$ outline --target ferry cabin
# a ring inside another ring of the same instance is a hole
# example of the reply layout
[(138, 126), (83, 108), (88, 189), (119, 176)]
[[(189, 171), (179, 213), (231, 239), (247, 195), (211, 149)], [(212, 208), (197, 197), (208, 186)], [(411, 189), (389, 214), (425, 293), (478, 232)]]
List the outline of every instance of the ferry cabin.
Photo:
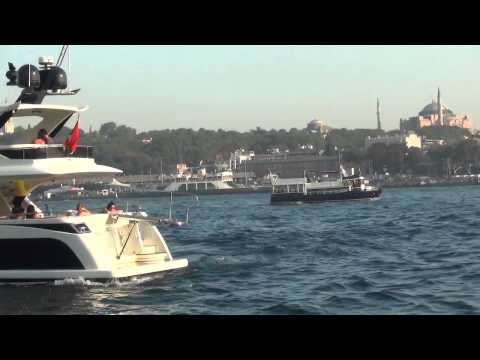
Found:
[(271, 203), (284, 202), (315, 202), (368, 199), (379, 198), (383, 190), (374, 186), (368, 185), (368, 181), (362, 177), (356, 176), (349, 177), (341, 177), (335, 180), (327, 180), (321, 181), (304, 178), (282, 179), (275, 179), (272, 183)]
[(365, 191), (368, 187), (369, 181), (362, 177), (352, 176), (332, 181), (330, 180), (327, 181), (313, 182), (306, 178), (277, 179), (272, 184), (272, 193), (302, 193), (306, 195), (309, 193), (317, 193), (326, 192), (330, 193), (357, 190)]

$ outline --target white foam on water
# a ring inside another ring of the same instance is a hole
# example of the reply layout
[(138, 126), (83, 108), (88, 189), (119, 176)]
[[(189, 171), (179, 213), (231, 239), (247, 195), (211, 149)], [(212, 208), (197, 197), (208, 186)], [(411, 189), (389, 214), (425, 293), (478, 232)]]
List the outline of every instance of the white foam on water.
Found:
[(51, 286), (52, 284), (55, 286), (79, 286), (92, 287), (96, 286), (105, 287), (119, 287), (131, 285), (137, 285), (157, 279), (163, 278), (163, 274), (158, 274), (154, 276), (147, 276), (135, 277), (125, 280), (115, 278), (105, 282), (98, 282), (86, 279), (82, 277), (74, 278), (65, 278), (61, 280), (43, 281), (15, 282), (0, 282), (0, 286), (33, 286), (44, 285)]
[(66, 278), (62, 280), (55, 280), (54, 283), (55, 286), (103, 286), (103, 284), (98, 282), (91, 281), (87, 279), (87, 280), (81, 277), (77, 278)]
[[(154, 280), (160, 277), (156, 276), (142, 276), (140, 277), (134, 277), (127, 279), (129, 280), (124, 280), (116, 278), (109, 281), (104, 284), (104, 286), (113, 287), (118, 287), (132, 285), (137, 285)], [(164, 275), (159, 275), (162, 276)]]

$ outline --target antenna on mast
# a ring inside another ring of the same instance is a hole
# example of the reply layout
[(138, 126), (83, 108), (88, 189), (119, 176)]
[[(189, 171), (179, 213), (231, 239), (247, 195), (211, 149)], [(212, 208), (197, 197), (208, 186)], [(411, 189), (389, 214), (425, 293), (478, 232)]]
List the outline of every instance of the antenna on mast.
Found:
[[(65, 56), (67, 56), (67, 79), (70, 79), (71, 76), (71, 46), (69, 45), (63, 45), (59, 56), (57, 60), (56, 66), (60, 67), (63, 63), (65, 59)], [(80, 89), (71, 90), (71, 81), (69, 80), (67, 83), (67, 91), (57, 95), (73, 95), (77, 94), (80, 90)], [(53, 95), (55, 94), (51, 94), (49, 95)]]
[(59, 56), (57, 60), (56, 66), (61, 66), (63, 62), (64, 58), (69, 46), (67, 45), (63, 45)]
[[(71, 73), (71, 52), (70, 54), (71, 49), (70, 45), (63, 45), (58, 60), (57, 58), (57, 62), (56, 66), (60, 66), (62, 65), (65, 58), (65, 55), (67, 55), (67, 78), (70, 79)], [(67, 93), (70, 93), (70, 89), (71, 89), (70, 85), (70, 81), (69, 80), (68, 85)]]
[(71, 49), (69, 45), (68, 48), (68, 61), (67, 76), (70, 80), (68, 83), (68, 91), (69, 93), (71, 89), (70, 85), (71, 83), (71, 67), (70, 69), (71, 64), (70, 57), (70, 53)]

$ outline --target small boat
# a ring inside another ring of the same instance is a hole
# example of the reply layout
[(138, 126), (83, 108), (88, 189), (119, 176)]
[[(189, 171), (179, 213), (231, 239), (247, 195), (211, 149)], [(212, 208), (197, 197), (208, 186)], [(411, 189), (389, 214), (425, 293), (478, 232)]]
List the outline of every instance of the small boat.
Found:
[(160, 219), (158, 224), (167, 225), (171, 227), (180, 227), (185, 225), (189, 223), (189, 209), (187, 206), (186, 216), (186, 220), (184, 221), (179, 220), (173, 217), (172, 218), (173, 202), (173, 192), (171, 192), (170, 195), (170, 199), (169, 216), (168, 218)]
[(302, 178), (291, 178), (287, 179), (275, 178), (272, 181), (271, 204), (283, 203), (311, 203), (331, 201), (336, 201), (374, 199), (378, 199), (382, 193), (382, 189), (378, 187), (370, 185), (368, 180), (359, 175), (344, 176), (340, 171), (339, 176), (336, 180), (325, 180), (320, 177), (308, 178), (305, 176)]
[(125, 212), (124, 210), (123, 213), (125, 215), (133, 216), (142, 217), (146, 218), (149, 217), (148, 213), (140, 206), (138, 205), (134, 205), (129, 208), (129, 204), (127, 200)]

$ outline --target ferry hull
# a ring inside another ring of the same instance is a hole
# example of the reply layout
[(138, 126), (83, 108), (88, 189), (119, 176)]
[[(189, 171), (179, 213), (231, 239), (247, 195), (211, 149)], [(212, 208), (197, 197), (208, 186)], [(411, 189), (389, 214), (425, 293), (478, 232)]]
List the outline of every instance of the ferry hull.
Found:
[(381, 197), (382, 189), (379, 189), (364, 191), (358, 190), (348, 191), (340, 193), (326, 193), (314, 194), (314, 193), (306, 195), (302, 193), (273, 193), (271, 196), (271, 204), (286, 203), (313, 203), (333, 201), (363, 200), (373, 199)]

